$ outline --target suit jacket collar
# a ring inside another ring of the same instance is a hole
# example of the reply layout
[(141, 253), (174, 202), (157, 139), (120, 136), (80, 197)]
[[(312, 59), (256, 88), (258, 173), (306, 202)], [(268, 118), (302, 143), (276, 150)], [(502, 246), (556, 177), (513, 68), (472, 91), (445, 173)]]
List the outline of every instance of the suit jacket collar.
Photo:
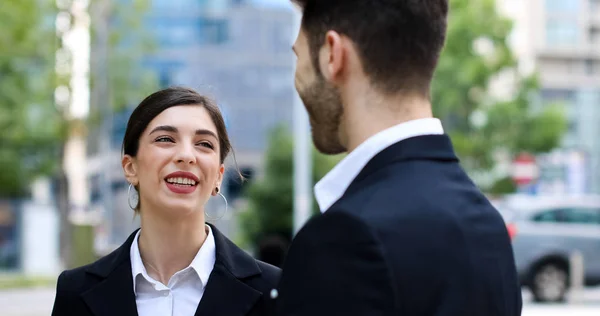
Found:
[(356, 177), (369, 161), (379, 153), (395, 143), (415, 137), (426, 135), (438, 135), (444, 133), (441, 121), (435, 118), (423, 118), (408, 121), (383, 130), (370, 137), (363, 142), (345, 157), (315, 185), (314, 189), (315, 197), (319, 205), (320, 210), (324, 212), (340, 198), (348, 188)]
[(82, 294), (82, 298), (95, 316), (124, 315), (138, 315), (135, 296), (133, 290), (133, 282), (130, 255), (130, 249), (137, 230), (130, 235), (124, 244), (108, 255), (98, 260), (87, 268), (86, 272), (102, 279), (99, 283)]
[[(259, 299), (262, 293), (245, 284), (242, 279), (261, 274), (261, 270), (254, 259), (234, 244), (212, 225), (208, 224), (211, 228), (215, 239), (216, 253), (216, 262), (195, 315), (219, 314), (228, 315), (245, 315)], [(130, 255), (130, 249), (137, 230), (128, 237), (124, 244), (110, 254), (95, 262), (87, 268), (85, 272), (100, 278), (100, 282), (86, 292), (82, 293), (82, 297), (94, 315), (101, 316), (137, 315), (137, 309), (133, 286)]]
[(216, 262), (210, 277), (203, 296), (196, 311), (195, 316), (208, 315), (226, 315), (237, 316), (246, 315), (259, 299), (262, 293), (245, 284), (242, 279), (257, 275), (261, 273), (259, 266), (253, 258), (234, 244), (211, 225), (214, 233), (216, 248)]
[(421, 160), (453, 161), (458, 162), (459, 160), (455, 153), (449, 136), (444, 135), (428, 135), (415, 137), (403, 140), (392, 145), (382, 151), (372, 158), (352, 182), (344, 195), (348, 192), (355, 190), (360, 186), (360, 182), (372, 173), (393, 163), (402, 161)]

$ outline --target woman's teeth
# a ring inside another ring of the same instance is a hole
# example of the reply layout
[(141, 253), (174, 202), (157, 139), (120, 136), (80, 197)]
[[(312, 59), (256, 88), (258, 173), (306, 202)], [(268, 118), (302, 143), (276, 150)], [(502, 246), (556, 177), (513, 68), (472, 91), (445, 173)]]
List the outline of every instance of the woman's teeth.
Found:
[(177, 177), (175, 178), (170, 178), (166, 179), (167, 182), (173, 184), (184, 185), (188, 185), (192, 186), (196, 185), (196, 181), (193, 180), (188, 178)]

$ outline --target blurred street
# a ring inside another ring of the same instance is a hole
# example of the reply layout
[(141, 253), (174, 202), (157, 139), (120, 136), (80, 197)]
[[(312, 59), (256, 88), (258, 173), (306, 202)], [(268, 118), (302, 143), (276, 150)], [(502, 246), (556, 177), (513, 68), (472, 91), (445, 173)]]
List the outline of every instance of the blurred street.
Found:
[[(51, 312), (54, 296), (54, 288), (45, 288), (43, 289), (35, 289), (4, 291), (0, 291), (0, 314), (3, 316), (48, 316)], [(523, 292), (524, 304), (522, 316), (596, 316), (600, 315), (600, 287), (585, 290), (582, 304), (537, 304), (532, 302), (530, 294), (526, 291)]]
[(524, 306), (523, 307), (522, 316), (590, 316), (594, 315), (595, 316), (600, 315), (600, 287), (594, 287), (596, 288), (587, 289), (583, 294), (582, 302), (577, 304), (540, 304), (532, 302), (532, 298), (528, 290), (524, 290), (523, 293)]
[(47, 316), (51, 314), (54, 297), (54, 288), (45, 288), (41, 289), (34, 289), (18, 290), (0, 291), (0, 314), (4, 316)]

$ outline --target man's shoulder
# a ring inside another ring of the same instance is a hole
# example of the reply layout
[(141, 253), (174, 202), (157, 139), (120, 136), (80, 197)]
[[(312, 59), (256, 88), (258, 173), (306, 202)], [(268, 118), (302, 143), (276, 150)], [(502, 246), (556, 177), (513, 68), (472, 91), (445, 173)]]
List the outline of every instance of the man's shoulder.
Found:
[(355, 210), (360, 208), (393, 209), (403, 208), (407, 209), (412, 206), (419, 207), (423, 204), (432, 205), (444, 203), (443, 198), (462, 193), (476, 187), (457, 164), (426, 160), (412, 160), (408, 161), (400, 161), (381, 166), (366, 176), (355, 179), (337, 202), (332, 205), (332, 209), (338, 208)]
[(382, 167), (368, 176), (361, 179), (356, 179), (344, 194), (326, 213), (339, 210), (344, 212), (351, 213), (371, 226), (387, 226), (386, 224), (401, 225), (405, 222), (417, 221), (426, 222), (437, 222), (443, 221), (450, 223), (463, 214), (460, 210), (486, 207), (490, 204), (481, 192), (463, 171), (458, 164), (424, 160), (413, 160), (389, 164)]
[(353, 243), (359, 241), (374, 241), (374, 236), (372, 232), (372, 228), (367, 221), (363, 218), (350, 211), (339, 209), (330, 209), (327, 212), (313, 216), (302, 228), (295, 237), (292, 245), (302, 243), (308, 247), (318, 247), (328, 244), (334, 244)]
[[(397, 188), (381, 186), (374, 192), (359, 192), (352, 196), (345, 197), (316, 219), (312, 231), (323, 234), (329, 230), (350, 229), (367, 233), (384, 247), (387, 245), (395, 249), (398, 242), (405, 243), (408, 239), (420, 244), (423, 240), (430, 240), (434, 243), (443, 242), (445, 236), (451, 236), (459, 239), (471, 235), (464, 233), (473, 229), (470, 225), (472, 216), (477, 216), (500, 230), (504, 227), (500, 221), (495, 220), (497, 213), (482, 194), (465, 186), (457, 191), (434, 188), (427, 190), (414, 188), (404, 192), (398, 192)], [(344, 222), (340, 226), (337, 222)]]

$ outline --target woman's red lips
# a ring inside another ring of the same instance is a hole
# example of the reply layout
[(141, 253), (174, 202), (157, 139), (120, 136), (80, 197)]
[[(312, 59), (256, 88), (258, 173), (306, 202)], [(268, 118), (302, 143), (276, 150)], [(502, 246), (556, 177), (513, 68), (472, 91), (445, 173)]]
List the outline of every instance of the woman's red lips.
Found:
[(165, 179), (166, 185), (172, 192), (180, 194), (187, 194), (191, 193), (195, 191), (199, 180), (197, 176), (189, 172), (179, 171), (169, 174)]

